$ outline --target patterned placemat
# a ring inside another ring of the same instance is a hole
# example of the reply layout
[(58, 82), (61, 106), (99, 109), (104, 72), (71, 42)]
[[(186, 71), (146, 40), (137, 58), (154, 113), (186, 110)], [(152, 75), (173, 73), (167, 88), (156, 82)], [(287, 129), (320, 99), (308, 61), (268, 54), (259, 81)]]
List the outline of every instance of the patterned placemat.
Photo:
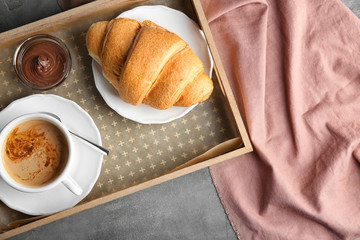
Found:
[[(94, 120), (101, 133), (103, 145), (110, 150), (109, 156), (104, 157), (100, 176), (91, 192), (83, 201), (89, 201), (161, 175), (190, 160), (222, 142), (237, 137), (232, 131), (224, 110), (224, 98), (215, 80), (215, 89), (210, 99), (198, 105), (189, 113), (180, 119), (165, 124), (145, 125), (134, 122), (119, 115), (109, 107), (105, 103), (95, 86), (91, 66), (91, 58), (88, 54), (85, 43), (85, 36), (88, 28), (92, 22), (75, 24), (70, 28), (52, 34), (63, 40), (70, 50), (73, 63), (70, 75), (61, 85), (50, 91), (40, 92), (32, 90), (22, 85), (18, 80), (12, 66), (12, 58), (16, 45), (0, 51), (0, 110), (15, 100), (36, 93), (48, 93), (55, 94), (74, 101), (87, 111)], [(25, 215), (10, 209), (0, 202), (0, 231), (6, 230), (9, 222), (26, 217)]]

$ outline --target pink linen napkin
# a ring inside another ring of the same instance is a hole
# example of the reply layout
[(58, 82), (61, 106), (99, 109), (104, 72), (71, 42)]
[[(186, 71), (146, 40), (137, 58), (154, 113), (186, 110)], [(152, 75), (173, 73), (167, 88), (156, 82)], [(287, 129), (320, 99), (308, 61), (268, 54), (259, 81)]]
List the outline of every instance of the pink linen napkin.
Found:
[(216, 1), (202, 0), (202, 4), (228, 77), (240, 109), (245, 119), (255, 152), (221, 163), (210, 168), (212, 176), (220, 198), (239, 239), (354, 239), (360, 236), (360, 20), (338, 0), (220, 0)]

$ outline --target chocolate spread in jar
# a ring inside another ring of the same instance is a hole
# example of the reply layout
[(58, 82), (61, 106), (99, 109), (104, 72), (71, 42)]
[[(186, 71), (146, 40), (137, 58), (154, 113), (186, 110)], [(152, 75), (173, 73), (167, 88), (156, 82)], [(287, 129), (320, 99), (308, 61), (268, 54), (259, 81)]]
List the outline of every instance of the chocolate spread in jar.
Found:
[(27, 49), (22, 59), (22, 72), (29, 82), (36, 86), (41, 87), (51, 86), (55, 84), (61, 80), (64, 76), (66, 72), (67, 59), (65, 53), (62, 48), (55, 43), (49, 42), (44, 41), (33, 45)]

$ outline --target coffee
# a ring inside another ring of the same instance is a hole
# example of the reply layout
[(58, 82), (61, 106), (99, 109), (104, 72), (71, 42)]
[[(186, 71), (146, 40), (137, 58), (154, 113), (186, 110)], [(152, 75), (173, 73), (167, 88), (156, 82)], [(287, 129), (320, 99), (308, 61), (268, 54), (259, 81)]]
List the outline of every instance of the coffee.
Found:
[(68, 145), (65, 137), (59, 128), (50, 122), (40, 119), (34, 119), (32, 120), (28, 120), (19, 124), (12, 129), (5, 138), (2, 144), (1, 151), (1, 157), (3, 166), (10, 177), (15, 181), (25, 186), (36, 187), (44, 185), (51, 182), (58, 177), (65, 167), (69, 155)]

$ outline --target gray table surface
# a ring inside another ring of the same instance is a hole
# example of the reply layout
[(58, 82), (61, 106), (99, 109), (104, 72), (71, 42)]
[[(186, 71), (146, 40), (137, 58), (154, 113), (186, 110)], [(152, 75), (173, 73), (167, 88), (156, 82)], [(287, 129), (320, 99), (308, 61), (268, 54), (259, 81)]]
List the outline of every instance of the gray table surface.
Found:
[[(219, 199), (208, 169), (207, 168), (124, 197), (65, 218), (16, 236), (10, 239), (237, 239), (235, 234)], [(0, 0), (0, 32), (5, 31), (42, 18), (52, 15), (61, 11), (55, 0), (41, 0), (36, 1), (26, 0)], [(360, 0), (342, 0), (356, 15), (360, 18)]]

